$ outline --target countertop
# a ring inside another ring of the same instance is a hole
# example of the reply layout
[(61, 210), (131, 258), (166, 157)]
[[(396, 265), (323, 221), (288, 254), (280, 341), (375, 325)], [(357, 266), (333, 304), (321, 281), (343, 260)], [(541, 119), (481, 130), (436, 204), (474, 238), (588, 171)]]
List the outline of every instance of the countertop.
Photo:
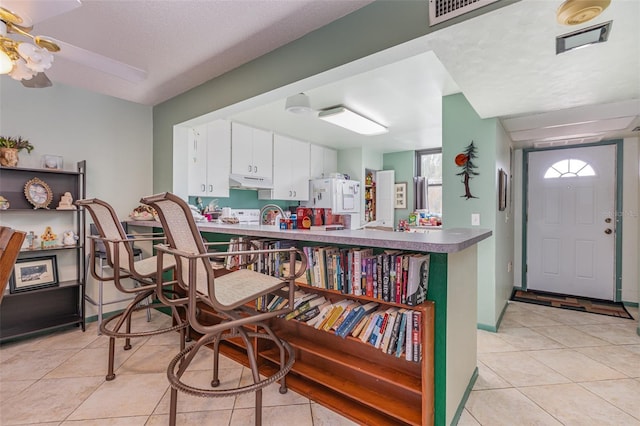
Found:
[[(397, 232), (367, 229), (353, 230), (321, 231), (299, 230), (282, 230), (275, 226), (269, 225), (219, 224), (206, 222), (198, 224), (199, 229), (204, 232), (295, 240), (359, 246), (364, 246), (417, 251), (443, 253), (452, 253), (461, 251), (491, 236), (493, 231), (487, 229), (471, 228), (436, 229), (427, 231), (423, 233)], [(163, 228), (158, 221), (129, 221), (130, 226), (154, 227)]]

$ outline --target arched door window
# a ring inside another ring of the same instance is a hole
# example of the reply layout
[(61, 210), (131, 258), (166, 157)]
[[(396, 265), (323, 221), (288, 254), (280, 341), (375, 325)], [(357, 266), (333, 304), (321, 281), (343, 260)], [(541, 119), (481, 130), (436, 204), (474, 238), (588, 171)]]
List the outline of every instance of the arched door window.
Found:
[(595, 176), (596, 174), (593, 168), (588, 164), (581, 160), (575, 159), (565, 159), (557, 162), (547, 169), (544, 176), (545, 179), (554, 178), (578, 177)]

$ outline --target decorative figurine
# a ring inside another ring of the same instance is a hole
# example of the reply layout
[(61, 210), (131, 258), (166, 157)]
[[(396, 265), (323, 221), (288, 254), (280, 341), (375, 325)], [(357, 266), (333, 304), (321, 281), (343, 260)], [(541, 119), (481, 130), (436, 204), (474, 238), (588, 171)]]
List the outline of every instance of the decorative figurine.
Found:
[(9, 209), (10, 205), (9, 201), (5, 198), (2, 196), (0, 196), (0, 210), (5, 210)]
[(38, 238), (39, 237), (35, 235), (34, 231), (30, 231), (28, 235), (26, 236), (26, 240), (28, 244), (28, 249), (31, 250), (35, 250), (36, 248), (36, 241)]
[(58, 207), (55, 209), (60, 210), (74, 210), (78, 208), (73, 204), (73, 198), (70, 192), (65, 192), (61, 197)]
[(52, 227), (48, 226), (45, 228), (45, 232), (41, 235), (41, 248), (48, 248), (55, 247), (57, 242), (57, 235), (53, 233), (51, 228)]
[(71, 230), (63, 232), (63, 239), (62, 241), (64, 246), (68, 246), (75, 245), (77, 241), (80, 238)]

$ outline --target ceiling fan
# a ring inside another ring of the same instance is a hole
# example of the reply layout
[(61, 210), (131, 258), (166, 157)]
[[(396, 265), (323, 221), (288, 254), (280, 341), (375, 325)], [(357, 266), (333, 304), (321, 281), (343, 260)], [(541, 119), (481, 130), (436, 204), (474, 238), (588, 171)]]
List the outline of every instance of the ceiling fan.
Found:
[[(22, 0), (18, 2), (9, 0), (0, 0), (0, 74), (7, 74), (14, 79), (21, 81), (25, 87), (39, 88), (52, 86), (51, 80), (43, 73), (51, 67), (55, 56), (63, 58), (98, 70), (132, 82), (140, 82), (146, 78), (146, 71), (47, 36), (32, 35), (33, 25), (37, 20), (41, 21), (56, 15), (67, 12), (81, 5), (80, 0), (64, 0), (52, 2), (40, 2), (32, 0)], [(9, 3), (14, 3), (15, 9), (9, 7)], [(23, 10), (20, 12), (13, 12), (19, 8)]]

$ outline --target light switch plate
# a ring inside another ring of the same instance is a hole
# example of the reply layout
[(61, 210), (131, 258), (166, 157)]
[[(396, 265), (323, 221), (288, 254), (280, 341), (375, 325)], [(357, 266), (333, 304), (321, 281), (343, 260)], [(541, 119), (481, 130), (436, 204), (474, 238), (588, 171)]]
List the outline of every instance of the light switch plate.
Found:
[(471, 216), (471, 225), (474, 226), (480, 226), (480, 214), (478, 213), (472, 213)]

